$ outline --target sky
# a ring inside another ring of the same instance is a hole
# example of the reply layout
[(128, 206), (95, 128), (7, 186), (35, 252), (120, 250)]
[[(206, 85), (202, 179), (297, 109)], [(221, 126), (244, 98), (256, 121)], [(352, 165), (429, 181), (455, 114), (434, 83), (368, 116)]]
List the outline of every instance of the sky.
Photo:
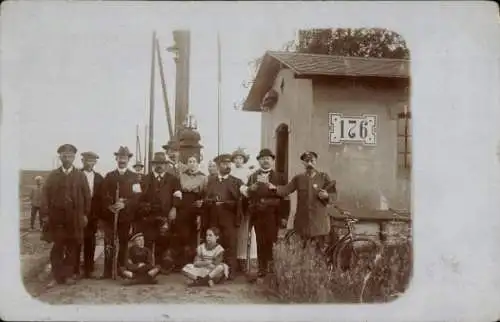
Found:
[[(140, 126), (141, 146), (144, 147), (144, 127), (148, 120), (152, 31), (156, 30), (160, 44), (171, 112), (174, 121), (175, 83), (175, 66), (172, 54), (165, 49), (173, 44), (172, 31), (188, 16), (188, 12), (177, 12), (164, 6), (134, 6), (107, 4), (79, 5), (72, 3), (45, 2), (43, 6), (33, 2), (7, 11), (3, 5), (1, 30), (2, 70), (1, 79), (3, 108), (17, 110), (19, 119), (19, 154), (22, 169), (50, 169), (54, 167), (57, 147), (64, 143), (74, 144), (80, 152), (92, 150), (101, 156), (95, 169), (105, 172), (112, 170), (115, 166), (113, 153), (122, 145), (127, 146), (135, 154), (136, 138), (136, 125)], [(239, 146), (244, 147), (252, 156), (253, 164), (260, 147), (260, 113), (237, 111), (233, 104), (244, 99), (248, 91), (241, 84), (251, 77), (250, 61), (263, 55), (266, 50), (279, 50), (285, 42), (295, 38), (295, 29), (279, 26), (262, 24), (256, 19), (254, 24), (247, 24), (234, 28), (191, 23), (190, 112), (195, 116), (202, 139), (204, 161), (202, 167), (217, 154), (217, 31), (220, 35), (222, 56), (222, 152), (231, 152)], [(169, 138), (158, 68), (156, 68), (154, 143), (154, 151), (160, 151)], [(76, 165), (81, 165), (78, 154)]]

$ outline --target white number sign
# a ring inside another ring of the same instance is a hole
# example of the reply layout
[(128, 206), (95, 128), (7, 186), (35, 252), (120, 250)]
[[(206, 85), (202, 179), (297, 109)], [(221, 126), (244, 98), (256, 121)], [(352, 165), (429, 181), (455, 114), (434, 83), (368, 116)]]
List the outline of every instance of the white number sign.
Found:
[(329, 144), (342, 144), (346, 142), (353, 143), (361, 143), (365, 145), (376, 145), (377, 115), (363, 115), (359, 117), (345, 117), (341, 114), (337, 113), (329, 113), (329, 125), (330, 129), (329, 134)]

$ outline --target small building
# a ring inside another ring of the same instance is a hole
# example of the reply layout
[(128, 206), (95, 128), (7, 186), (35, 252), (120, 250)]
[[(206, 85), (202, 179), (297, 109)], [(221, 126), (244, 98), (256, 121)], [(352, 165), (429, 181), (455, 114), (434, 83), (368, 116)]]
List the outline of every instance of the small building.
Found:
[[(319, 153), (318, 168), (337, 180), (339, 201), (351, 209), (381, 209), (389, 207), (410, 210), (411, 137), (411, 115), (409, 107), (410, 62), (406, 60), (345, 57), (285, 52), (265, 52), (250, 91), (243, 105), (243, 111), (262, 113), (261, 148), (271, 148), (277, 154), (276, 169), (286, 174), (288, 178), (304, 170), (298, 156), (307, 149)], [(296, 201), (292, 198), (292, 210)]]

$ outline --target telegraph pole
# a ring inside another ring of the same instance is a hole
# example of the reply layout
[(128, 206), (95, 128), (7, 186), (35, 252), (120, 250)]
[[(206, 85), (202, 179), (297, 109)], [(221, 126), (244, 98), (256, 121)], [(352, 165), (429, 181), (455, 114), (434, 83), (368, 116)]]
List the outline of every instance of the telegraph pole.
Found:
[(154, 133), (154, 107), (155, 99), (154, 95), (155, 93), (154, 89), (155, 81), (155, 56), (156, 50), (155, 52), (156, 40), (156, 31), (154, 31), (152, 38), (152, 48), (151, 69), (150, 92), (150, 99), (149, 122), (149, 134), (148, 165), (148, 172), (151, 173), (152, 171), (152, 167), (151, 160), (153, 159), (154, 147), (154, 141), (153, 137)]

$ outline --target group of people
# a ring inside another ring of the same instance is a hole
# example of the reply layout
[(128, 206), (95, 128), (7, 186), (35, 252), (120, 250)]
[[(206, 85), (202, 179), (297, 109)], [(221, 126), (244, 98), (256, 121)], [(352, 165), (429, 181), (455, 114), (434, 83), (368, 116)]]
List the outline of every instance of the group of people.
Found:
[[(54, 280), (52, 284), (74, 284), (78, 278), (95, 278), (94, 257), (98, 227), (104, 232), (104, 270), (99, 279), (112, 279), (114, 255), (118, 257), (118, 274), (130, 283), (156, 283), (157, 274), (178, 271), (193, 280), (192, 285), (211, 285), (225, 279), (230, 280), (245, 269), (244, 261), (237, 261), (243, 257), (247, 260), (257, 257), (259, 277), (263, 277), (272, 270), (273, 246), (277, 239), (279, 227), (287, 224), (290, 211), (288, 195), (297, 190), (298, 199), (294, 228), (304, 239), (319, 238), (328, 234), (329, 226), (326, 207), (336, 193), (335, 182), (330, 180), (327, 174), (316, 170), (317, 153), (306, 152), (300, 156), (306, 170), (287, 183), (284, 174), (276, 172), (274, 168), (275, 155), (268, 149), (262, 149), (257, 156), (259, 168), (253, 171), (245, 166), (249, 158), (243, 150), (217, 156), (209, 166), (209, 175), (199, 171), (199, 155), (194, 154), (181, 161), (178, 149), (172, 148), (154, 154), (151, 173), (143, 174), (143, 164), (134, 164), (134, 172), (128, 168), (133, 154), (125, 147), (120, 147), (115, 154), (117, 168), (103, 176), (93, 170), (99, 156), (92, 152), (81, 153), (83, 168), (78, 170), (73, 165), (77, 151), (76, 147), (66, 143), (57, 149), (62, 166), (49, 174), (41, 191), (38, 205), (43, 222), (43, 239), (53, 242), (50, 258)], [(83, 251), (83, 263), (79, 262)], [(118, 247), (114, 247), (116, 238)]]

